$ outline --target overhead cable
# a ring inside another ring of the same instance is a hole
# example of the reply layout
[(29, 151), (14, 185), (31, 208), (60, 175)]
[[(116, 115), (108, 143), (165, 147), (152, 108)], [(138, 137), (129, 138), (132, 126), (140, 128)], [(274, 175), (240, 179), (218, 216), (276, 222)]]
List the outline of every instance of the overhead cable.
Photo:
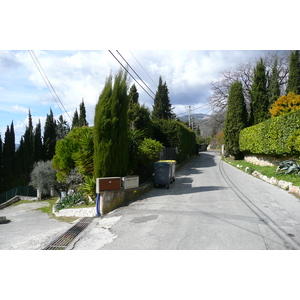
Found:
[(65, 112), (69, 118), (72, 123), (72, 120), (60, 99), (51, 83), (42, 67), (38, 59), (33, 50), (28, 50), (28, 51), (32, 58), (37, 68), (45, 83), (50, 92), (51, 92), (52, 96), (58, 105), (59, 107), (59, 102)]
[(151, 98), (154, 100), (154, 99), (141, 85), (133, 76), (128, 70), (118, 59), (111, 51), (112, 50), (108, 50), (110, 53), (118, 62), (124, 69), (139, 85), (149, 96)]
[(155, 85), (156, 85), (156, 84), (148, 73), (143, 67), (137, 59), (130, 50), (129, 51), (131, 54), (135, 59), (144, 71), (152, 81)]
[[(189, 110), (192, 111), (197, 110), (204, 107), (209, 105), (209, 103), (205, 104), (201, 106), (191, 109)], [(187, 114), (185, 112), (183, 113), (178, 114), (176, 115), (180, 115)]]
[(142, 79), (135, 71), (126, 60), (120, 53), (117, 49), (116, 51), (122, 58), (127, 64), (129, 67), (138, 77), (144, 84), (155, 97), (155, 94), (149, 87)]

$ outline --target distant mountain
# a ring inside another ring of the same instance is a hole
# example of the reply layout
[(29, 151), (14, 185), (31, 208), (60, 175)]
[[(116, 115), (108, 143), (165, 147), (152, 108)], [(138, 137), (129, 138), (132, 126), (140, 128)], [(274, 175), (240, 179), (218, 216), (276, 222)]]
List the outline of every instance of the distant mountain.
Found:
[[(195, 123), (200, 123), (198, 122), (205, 120), (203, 119), (207, 119), (211, 116), (210, 115), (199, 113), (201, 114), (193, 114), (192, 112), (191, 117), (194, 118)], [(187, 115), (185, 115), (178, 118), (183, 122), (188, 122), (189, 118), (189, 116)]]

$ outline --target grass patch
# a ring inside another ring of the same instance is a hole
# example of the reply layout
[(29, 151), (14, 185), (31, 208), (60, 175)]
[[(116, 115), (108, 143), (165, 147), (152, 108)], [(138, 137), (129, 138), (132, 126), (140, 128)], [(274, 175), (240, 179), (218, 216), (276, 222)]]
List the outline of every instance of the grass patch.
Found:
[(223, 158), (224, 161), (238, 168), (237, 166), (243, 166), (239, 168), (243, 171), (245, 171), (246, 167), (250, 168), (251, 171), (257, 171), (262, 174), (270, 178), (273, 177), (277, 179), (278, 180), (283, 180), (289, 182), (290, 182), (295, 186), (300, 186), (300, 175), (294, 174), (279, 174), (281, 175), (276, 174), (276, 166), (266, 166), (264, 167), (247, 162), (243, 160), (235, 160), (228, 158)]
[(37, 200), (21, 200), (17, 202), (12, 204), (11, 206), (16, 206), (21, 204), (34, 203), (48, 202), (49, 204), (49, 206), (47, 206), (35, 209), (35, 210), (39, 210), (43, 212), (48, 214), (49, 218), (53, 218), (60, 221), (65, 222), (71, 223), (78, 219), (78, 217), (57, 217), (52, 213), (52, 209), (54, 205), (58, 198), (59, 197), (53, 197), (48, 199), (36, 201)]

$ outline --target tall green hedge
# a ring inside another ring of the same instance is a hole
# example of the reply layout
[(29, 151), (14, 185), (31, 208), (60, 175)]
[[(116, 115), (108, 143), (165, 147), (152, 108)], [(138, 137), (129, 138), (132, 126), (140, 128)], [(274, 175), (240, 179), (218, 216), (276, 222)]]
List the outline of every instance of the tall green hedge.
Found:
[(178, 149), (178, 153), (177, 160), (179, 163), (183, 161), (189, 157), (195, 154), (196, 144), (196, 139), (195, 132), (186, 127), (183, 123), (173, 120), (165, 120), (161, 119), (153, 122), (153, 134), (154, 134), (153, 138), (163, 144), (165, 148), (172, 147)]
[(294, 141), (300, 136), (300, 110), (296, 111), (277, 117), (268, 120), (256, 125), (243, 129), (240, 134), (240, 150), (246, 153), (261, 154), (277, 156), (300, 155), (300, 146), (295, 147)]
[(127, 92), (128, 86), (126, 74), (121, 70), (114, 76), (114, 82), (111, 74), (107, 79), (95, 109), (94, 124), (94, 178), (117, 176), (126, 176), (128, 169), (128, 126), (127, 122), (128, 100)]

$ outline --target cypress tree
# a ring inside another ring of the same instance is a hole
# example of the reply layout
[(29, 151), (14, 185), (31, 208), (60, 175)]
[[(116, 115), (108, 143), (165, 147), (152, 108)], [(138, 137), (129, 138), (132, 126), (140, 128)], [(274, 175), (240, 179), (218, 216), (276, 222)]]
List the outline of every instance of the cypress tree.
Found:
[(166, 82), (162, 84), (162, 78), (160, 75), (159, 79), (159, 83), (157, 91), (155, 95), (153, 108), (152, 115), (152, 119), (155, 120), (164, 119), (166, 120), (175, 118), (175, 114), (171, 111), (173, 110), (168, 94), (169, 94), (168, 88)]
[(73, 116), (72, 123), (72, 129), (75, 127), (79, 127), (79, 118), (77, 108), (76, 109)]
[(123, 176), (127, 174), (128, 166), (128, 131), (127, 120), (128, 102), (127, 89), (128, 91), (127, 77), (125, 73), (121, 70), (116, 74), (113, 84), (111, 74), (107, 79), (104, 87), (99, 97), (99, 99), (95, 109), (94, 126), (94, 174), (95, 178), (100, 177), (119, 176)]
[(80, 102), (79, 112), (78, 127), (87, 126), (88, 126), (88, 123), (86, 119), (86, 111), (83, 99), (82, 100), (81, 104)]
[(57, 138), (56, 129), (56, 122), (54, 118), (52, 110), (50, 108), (50, 115), (47, 114), (44, 130), (44, 141), (43, 145), (44, 151), (44, 161), (52, 159), (55, 153), (55, 147)]
[(260, 59), (256, 66), (254, 70), (254, 74), (253, 81), (251, 89), (251, 96), (252, 100), (251, 104), (250, 121), (250, 125), (254, 125), (262, 122), (270, 117), (268, 108), (269, 108), (267, 92), (267, 86), (266, 69), (264, 63), (262, 59)]
[(34, 140), (35, 158), (35, 162), (37, 162), (43, 159), (43, 146), (42, 139), (41, 126), (40, 119), (34, 131)]
[(271, 108), (272, 104), (276, 102), (280, 96), (279, 74), (278, 66), (278, 62), (277, 57), (274, 61), (274, 63), (272, 68), (272, 72), (270, 77), (268, 93), (268, 99), (269, 109)]
[(130, 89), (128, 97), (129, 97), (129, 110), (133, 106), (139, 103), (139, 92), (138, 94), (137, 89), (135, 85), (136, 84), (133, 84)]
[(227, 111), (226, 116), (224, 127), (224, 137), (226, 149), (228, 155), (233, 155), (236, 159), (240, 159), (243, 155), (239, 148), (239, 137), (240, 131), (246, 127), (247, 123), (247, 113), (245, 101), (243, 91), (242, 83), (236, 80), (230, 87), (229, 94)]
[(3, 149), (3, 188), (5, 191), (10, 189), (14, 187), (15, 177), (15, 142), (14, 125), (12, 121), (10, 128), (8, 125), (5, 134)]
[(300, 63), (299, 50), (294, 50), (296, 51), (291, 52), (290, 56), (289, 71), (289, 75), (288, 80), (286, 93), (294, 92), (297, 96), (298, 95), (300, 94)]
[(27, 184), (30, 180), (30, 174), (33, 168), (33, 167), (35, 160), (34, 136), (32, 120), (32, 118), (30, 110), (29, 109), (28, 122), (28, 126), (26, 126), (26, 128), (24, 136), (24, 170), (23, 170), (26, 183)]
[(16, 152), (16, 171), (18, 175), (16, 184), (18, 185), (22, 185), (22, 186), (27, 184), (26, 179), (26, 170), (25, 163), (26, 159), (25, 155), (24, 136), (22, 136), (20, 140), (20, 143), (18, 148)]

